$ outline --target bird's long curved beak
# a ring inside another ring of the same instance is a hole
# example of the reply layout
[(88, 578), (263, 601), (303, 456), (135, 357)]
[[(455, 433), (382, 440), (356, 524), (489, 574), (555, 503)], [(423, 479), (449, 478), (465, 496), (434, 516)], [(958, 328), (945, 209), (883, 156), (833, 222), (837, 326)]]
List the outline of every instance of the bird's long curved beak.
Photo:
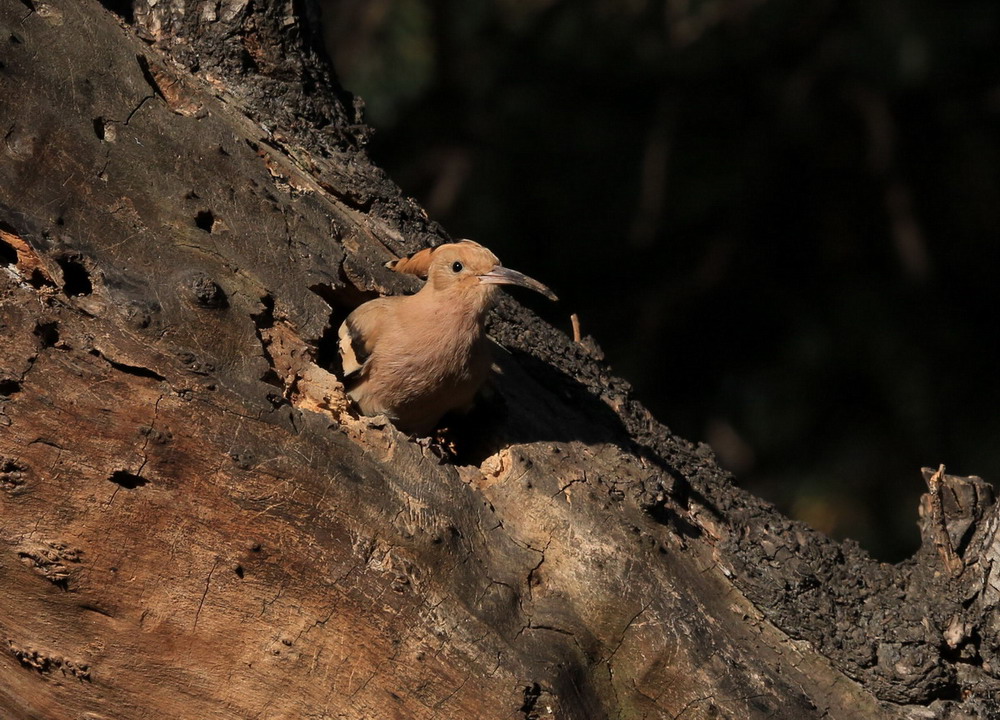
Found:
[(547, 287), (541, 283), (519, 272), (497, 265), (488, 272), (479, 276), (480, 283), (485, 284), (507, 284), (516, 285), (531, 289), (542, 294), (552, 301), (558, 301), (557, 296)]

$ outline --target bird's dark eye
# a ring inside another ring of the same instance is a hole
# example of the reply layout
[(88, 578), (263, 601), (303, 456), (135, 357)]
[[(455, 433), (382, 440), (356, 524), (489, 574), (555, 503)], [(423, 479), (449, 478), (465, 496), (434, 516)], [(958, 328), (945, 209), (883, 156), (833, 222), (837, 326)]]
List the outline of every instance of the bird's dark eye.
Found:
[(458, 273), (462, 271), (463, 269), (463, 265), (461, 262), (457, 261), (453, 263), (452, 268), (453, 272)]

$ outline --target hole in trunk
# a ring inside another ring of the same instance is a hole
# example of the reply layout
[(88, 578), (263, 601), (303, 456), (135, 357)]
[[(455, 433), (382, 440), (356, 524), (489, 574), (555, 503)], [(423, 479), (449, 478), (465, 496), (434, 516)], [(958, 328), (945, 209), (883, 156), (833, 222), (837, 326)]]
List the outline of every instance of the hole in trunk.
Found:
[(114, 472), (108, 480), (126, 489), (131, 490), (148, 484), (148, 480), (138, 475), (121, 470)]
[(215, 225), (216, 220), (214, 215), (211, 210), (203, 210), (198, 212), (195, 218), (195, 223), (197, 227), (206, 232), (211, 233)]
[(339, 377), (343, 375), (339, 351), (339, 329), (342, 323), (353, 310), (365, 302), (378, 297), (378, 293), (359, 290), (349, 283), (339, 289), (327, 284), (317, 284), (309, 287), (310, 291), (322, 298), (331, 308), (331, 315), (322, 336), (315, 341), (317, 365), (333, 372)]
[(83, 264), (77, 257), (69, 256), (64, 256), (56, 260), (62, 270), (64, 283), (63, 291), (68, 297), (85, 296), (91, 294), (93, 290), (89, 272)]
[(127, 23), (132, 24), (134, 20), (133, 0), (100, 0), (101, 4), (109, 11), (121, 17)]
[(18, 255), (16, 249), (10, 244), (0, 238), (0, 265), (6, 265), (10, 266), (15, 265), (18, 261)]
[(58, 329), (58, 324), (55, 322), (38, 323), (34, 329), (33, 333), (40, 341), (43, 348), (51, 347), (55, 345), (59, 342), (60, 337)]

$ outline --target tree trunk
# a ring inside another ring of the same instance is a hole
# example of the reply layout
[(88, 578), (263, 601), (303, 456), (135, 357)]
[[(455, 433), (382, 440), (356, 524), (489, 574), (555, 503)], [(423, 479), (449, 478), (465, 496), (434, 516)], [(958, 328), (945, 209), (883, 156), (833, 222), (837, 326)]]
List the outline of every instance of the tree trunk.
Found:
[(509, 300), (500, 305), (490, 327), (499, 347), (493, 397), (453, 433), (447, 459), (379, 419), (352, 416), (336, 374), (335, 330), (348, 311), (366, 298), (414, 287), (381, 267), (387, 259), (442, 240), (445, 235), (366, 158), (358, 104), (337, 86), (315, 45), (316, 14), (309, 0), (140, 0), (134, 4), (75, 0), (0, 0), (0, 530), (0, 717), (54, 720), (158, 718), (934, 718), (997, 717), (1000, 670), (1000, 516), (987, 483), (930, 472), (921, 516), (925, 545), (912, 560), (893, 567), (875, 562), (854, 544), (832, 542), (735, 487), (704, 445), (692, 446), (656, 423), (602, 363), (593, 342), (575, 342)]

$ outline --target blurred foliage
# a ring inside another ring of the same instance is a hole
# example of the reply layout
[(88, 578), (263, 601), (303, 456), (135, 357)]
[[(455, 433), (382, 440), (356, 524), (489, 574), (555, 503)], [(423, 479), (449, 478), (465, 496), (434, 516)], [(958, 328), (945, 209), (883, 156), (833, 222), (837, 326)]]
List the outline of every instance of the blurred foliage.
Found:
[(565, 328), (573, 310), (655, 415), (684, 437), (708, 440), (742, 484), (827, 533), (856, 538), (882, 559), (897, 560), (914, 550), (921, 466), (945, 463), (950, 472), (1000, 479), (1000, 376), (996, 371), (1000, 194), (1000, 7), (996, 0), (850, 0), (327, 0), (328, 45), (345, 87), (366, 99), (375, 134), (371, 155), (449, 231), (487, 243), (509, 264), (545, 281), (564, 298), (558, 311), (535, 305), (548, 319)]

